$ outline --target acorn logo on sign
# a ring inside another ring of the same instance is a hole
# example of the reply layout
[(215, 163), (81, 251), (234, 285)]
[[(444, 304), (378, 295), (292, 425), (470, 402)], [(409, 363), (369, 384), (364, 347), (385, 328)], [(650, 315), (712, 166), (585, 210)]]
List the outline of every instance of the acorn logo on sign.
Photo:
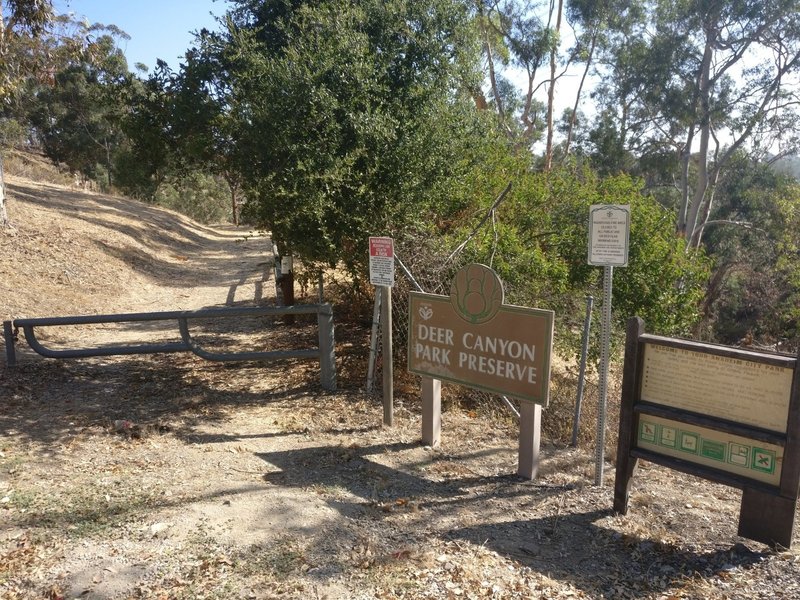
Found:
[(504, 293), (502, 282), (496, 273), (487, 266), (480, 264), (471, 264), (459, 271), (451, 283), (450, 296), (451, 303), (457, 314), (470, 323), (475, 324), (484, 323), (491, 320), (496, 315), (503, 303)]

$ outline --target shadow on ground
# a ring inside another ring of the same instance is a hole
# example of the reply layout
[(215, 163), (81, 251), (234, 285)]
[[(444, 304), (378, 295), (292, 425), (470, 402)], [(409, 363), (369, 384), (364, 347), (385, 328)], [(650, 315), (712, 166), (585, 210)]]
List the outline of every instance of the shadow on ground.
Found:
[[(327, 503), (347, 518), (380, 522), (393, 517), (398, 499), (423, 499), (408, 525), (410, 535), (417, 531), (433, 531), (440, 539), (462, 541), (486, 548), (552, 578), (575, 586), (593, 598), (645, 598), (671, 590), (696, 577), (706, 578), (736, 570), (745, 571), (763, 561), (770, 554), (751, 550), (741, 543), (714, 549), (675, 545), (654, 539), (624, 535), (614, 528), (614, 516), (610, 508), (578, 512), (555, 510), (553, 515), (541, 516), (541, 506), (551, 503), (560, 506), (565, 496), (594, 493), (567, 485), (551, 485), (523, 480), (515, 475), (477, 476), (454, 476), (441, 480), (432, 479), (424, 468), (443, 460), (467, 464), (472, 457), (467, 453), (438, 458), (423, 450), (418, 443), (395, 443), (361, 447), (326, 446), (256, 454), (276, 469), (264, 477), (270, 483), (284, 487), (327, 489), (343, 488), (360, 499), (356, 501), (331, 500)], [(402, 463), (402, 469), (389, 467), (374, 459), (386, 453), (411, 455), (417, 460), (391, 460)], [(477, 515), (477, 524), (452, 527), (452, 516), (460, 512)], [(510, 512), (503, 512), (502, 507), (513, 507), (511, 513), (518, 514), (520, 507), (527, 507), (532, 517), (507, 520)]]
[[(625, 597), (646, 597), (677, 587), (697, 576), (707, 577), (736, 569), (745, 570), (758, 564), (768, 556), (768, 552), (755, 552), (740, 543), (710, 551), (703, 551), (662, 542), (658, 540), (626, 536), (604, 524), (613, 513), (609, 510), (597, 510), (584, 513), (567, 513), (555, 519), (550, 517), (479, 525), (446, 532), (446, 537), (480, 544), (555, 579), (571, 583), (594, 597), (616, 598)], [(520, 531), (525, 531), (528, 541), (523, 544), (518, 543)]]

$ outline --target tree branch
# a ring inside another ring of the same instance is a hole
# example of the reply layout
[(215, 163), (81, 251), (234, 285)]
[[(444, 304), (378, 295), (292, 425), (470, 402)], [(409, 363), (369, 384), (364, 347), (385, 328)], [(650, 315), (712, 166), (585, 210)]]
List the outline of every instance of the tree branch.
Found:
[(477, 233), (484, 224), (493, 214), (495, 210), (504, 199), (512, 187), (512, 182), (509, 182), (506, 187), (496, 199), (489, 210), (479, 223), (467, 237), (447, 258), (443, 263), (443, 265), (447, 264), (450, 260), (464, 249), (469, 242)]

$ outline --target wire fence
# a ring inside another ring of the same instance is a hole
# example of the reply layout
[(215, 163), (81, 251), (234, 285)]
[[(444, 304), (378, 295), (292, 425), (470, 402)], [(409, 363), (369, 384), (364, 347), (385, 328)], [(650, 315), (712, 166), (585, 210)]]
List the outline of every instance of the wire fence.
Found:
[[(392, 291), (392, 327), (395, 381), (394, 386), (396, 394), (401, 397), (419, 398), (420, 378), (408, 372), (406, 368), (409, 348), (409, 292), (416, 291), (449, 296), (451, 282), (457, 272), (473, 260), (470, 253), (443, 247), (440, 240), (421, 236), (395, 238), (396, 273), (395, 285)], [(569, 443), (572, 437), (577, 393), (579, 364), (563, 360), (551, 374), (550, 403), (543, 416), (543, 430), (551, 440)], [(483, 414), (490, 414), (497, 417), (515, 419), (519, 413), (519, 400), (461, 386), (443, 386), (443, 402), (446, 410), (453, 405)], [(583, 443), (595, 438), (593, 419), (597, 415), (598, 389), (591, 377), (584, 382), (582, 414), (578, 437)], [(380, 395), (382, 378), (381, 335), (378, 329), (372, 394)], [(506, 296), (515, 297), (525, 290), (507, 289)]]

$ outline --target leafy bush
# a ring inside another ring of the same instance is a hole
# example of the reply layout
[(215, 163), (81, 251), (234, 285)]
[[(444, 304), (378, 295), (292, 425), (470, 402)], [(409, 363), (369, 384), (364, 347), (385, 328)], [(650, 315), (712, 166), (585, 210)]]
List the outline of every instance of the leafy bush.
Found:
[(180, 212), (201, 223), (212, 223), (227, 222), (231, 219), (228, 188), (223, 180), (196, 171), (182, 177), (171, 177), (160, 186), (156, 192), (153, 200), (155, 204)]
[(796, 180), (777, 173), (767, 164), (754, 162), (744, 156), (739, 156), (730, 167), (728, 175), (718, 185), (715, 208), (704, 238), (707, 251), (715, 260), (715, 273), (708, 286), (703, 307), (702, 335), (730, 344), (743, 340), (763, 345), (792, 342), (789, 347), (796, 345), (798, 337), (798, 299), (800, 295), (800, 236), (799, 186)]
[(119, 190), (132, 197), (145, 201), (151, 201), (158, 189), (159, 181), (153, 174), (151, 168), (142, 160), (136, 154), (131, 148), (125, 147), (118, 152), (114, 160), (114, 184)]
[[(676, 335), (687, 335), (696, 321), (708, 273), (708, 262), (701, 253), (686, 253), (684, 244), (674, 234), (674, 216), (654, 200), (641, 194), (638, 182), (626, 176), (601, 178), (587, 169), (561, 169), (548, 174), (519, 172), (513, 176), (513, 191), (497, 209), (493, 223), (488, 224), (465, 250), (474, 262), (482, 262), (494, 268), (506, 284), (508, 303), (549, 308), (556, 312), (559, 335), (569, 346), (576, 347), (575, 332), (583, 320), (586, 294), (601, 295), (603, 268), (588, 266), (588, 220), (590, 206), (594, 204), (625, 204), (631, 207), (629, 266), (615, 270), (613, 306), (616, 323), (622, 327), (630, 316), (637, 315), (646, 320), (648, 331)], [(453, 247), (468, 234), (475, 221), (471, 219), (454, 229), (450, 236)], [(490, 208), (486, 199), (481, 207), (484, 212)]]

